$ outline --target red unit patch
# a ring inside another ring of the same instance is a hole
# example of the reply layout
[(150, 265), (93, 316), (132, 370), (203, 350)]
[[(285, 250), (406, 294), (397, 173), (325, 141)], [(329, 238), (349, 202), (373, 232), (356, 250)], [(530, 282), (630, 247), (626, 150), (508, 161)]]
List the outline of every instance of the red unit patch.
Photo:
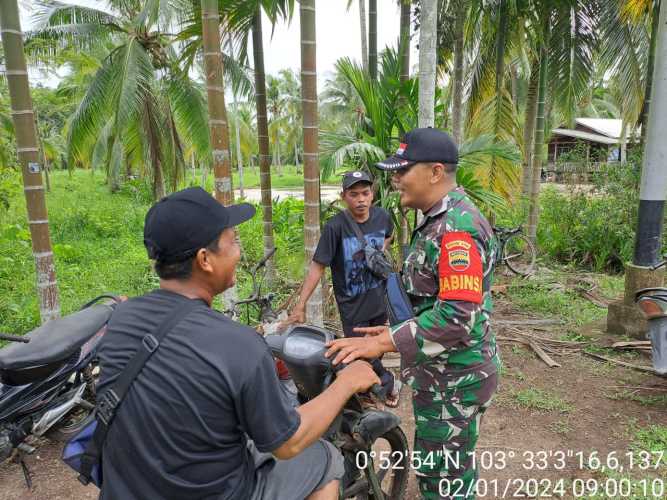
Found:
[(441, 243), (441, 253), (439, 261), (439, 292), (438, 299), (443, 300), (460, 300), (478, 303), (482, 302), (483, 267), (478, 249), (470, 233), (462, 231), (445, 233)]

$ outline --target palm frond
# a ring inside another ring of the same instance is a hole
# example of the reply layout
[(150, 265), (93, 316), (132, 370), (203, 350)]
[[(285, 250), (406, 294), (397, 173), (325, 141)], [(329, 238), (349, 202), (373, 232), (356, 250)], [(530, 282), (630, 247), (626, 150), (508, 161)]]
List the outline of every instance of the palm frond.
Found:
[(75, 160), (84, 163), (88, 161), (91, 149), (96, 142), (100, 132), (113, 112), (112, 103), (113, 97), (116, 92), (120, 76), (120, 65), (117, 60), (120, 51), (115, 51), (105, 60), (95, 75), (77, 109), (71, 119), (68, 128), (68, 163), (72, 164)]
[(320, 148), (322, 168), (321, 178), (328, 178), (344, 165), (348, 165), (354, 168), (368, 168), (386, 157), (385, 151), (373, 144), (364, 140), (364, 138), (355, 136), (354, 131), (348, 127), (339, 133), (331, 132), (322, 132), (320, 135)]
[(98, 9), (62, 3), (56, 0), (34, 0), (32, 8), (32, 29), (26, 33), (26, 52), (33, 57), (40, 59), (52, 60), (58, 51), (71, 45), (81, 49), (89, 49), (103, 43), (111, 38), (114, 32), (123, 31), (121, 19), (112, 13)]
[(569, 126), (573, 126), (577, 106), (589, 89), (594, 68), (593, 57), (597, 50), (598, 42), (597, 35), (597, 11), (587, 2), (579, 0), (572, 5), (565, 4), (555, 11), (554, 22), (551, 27), (549, 66), (551, 84), (556, 105), (561, 109)]
[(168, 79), (166, 86), (166, 91), (169, 97), (177, 127), (183, 131), (182, 135), (191, 144), (199, 157), (207, 159), (210, 155), (210, 140), (208, 122), (208, 111), (203, 90), (193, 83), (186, 73), (173, 71)]

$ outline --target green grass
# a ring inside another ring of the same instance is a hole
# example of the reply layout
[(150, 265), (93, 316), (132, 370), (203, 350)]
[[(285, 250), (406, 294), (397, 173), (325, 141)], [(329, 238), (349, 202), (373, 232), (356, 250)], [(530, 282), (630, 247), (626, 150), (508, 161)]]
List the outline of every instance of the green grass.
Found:
[[(591, 322), (600, 320), (606, 317), (606, 309), (597, 306), (582, 297), (570, 286), (566, 284), (567, 278), (572, 279), (572, 274), (564, 272), (543, 273), (539, 273), (528, 282), (516, 277), (508, 288), (508, 296), (516, 306), (524, 310), (538, 314), (544, 317), (551, 317), (561, 319), (568, 325), (572, 327), (578, 327)], [(600, 276), (599, 281), (599, 287), (604, 296), (616, 296), (623, 288), (623, 276)], [(513, 282), (521, 286), (512, 286)], [(568, 340), (580, 340), (575, 337)]]
[[(304, 185), (302, 166), (285, 165), (280, 168), (272, 167), (271, 183), (273, 189), (286, 189), (291, 188), (302, 189)], [(259, 167), (245, 167), (243, 173), (243, 182), (244, 188), (259, 188), (260, 184)], [(188, 185), (200, 185), (202, 178), (202, 173), (201, 169), (195, 169), (194, 177), (192, 169), (187, 169), (185, 175), (185, 180)], [(332, 175), (328, 178), (322, 180), (322, 185), (340, 186), (342, 171)], [(213, 175), (209, 169), (206, 182), (208, 190), (212, 190), (213, 186)], [(236, 190), (239, 186), (239, 177), (238, 172), (234, 168), (233, 177), (233, 185)]]
[(609, 399), (633, 401), (638, 403), (643, 406), (664, 406), (667, 410), (667, 395), (663, 394), (657, 395), (645, 395), (637, 394), (637, 391), (632, 391), (627, 389), (604, 395)]
[[(667, 454), (667, 426), (656, 424), (645, 427), (638, 427), (634, 429), (633, 449), (640, 451), (646, 451), (654, 453), (662, 452)], [(663, 465), (667, 467), (667, 455), (663, 459)]]
[[(93, 175), (88, 171), (75, 171), (71, 176), (64, 172), (52, 173), (52, 191), (46, 195), (62, 314), (76, 311), (83, 303), (99, 294), (110, 292), (132, 296), (142, 294), (156, 287), (158, 283), (143, 245), (143, 225), (145, 214), (151, 203), (148, 189), (139, 181), (127, 182), (119, 193), (111, 194), (101, 173)], [(38, 301), (35, 289), (35, 272), (23, 195), (19, 181), (15, 180), (10, 192), (8, 210), (0, 205), (0, 332), (21, 334), (39, 325)], [(278, 249), (276, 262), (281, 283), (299, 281), (303, 273), (303, 201), (289, 199), (274, 205), (275, 238)], [(242, 268), (237, 275), (239, 296), (246, 296), (251, 288), (248, 276), (243, 270), (259, 259), (262, 253), (262, 223), (260, 214), (239, 228), (242, 249)], [(289, 287), (281, 286), (277, 305), (293, 290)]]
[(574, 409), (573, 405), (556, 395), (547, 391), (533, 388), (530, 388), (517, 391), (512, 391), (512, 396), (517, 405), (524, 408), (542, 411), (557, 411), (561, 413), (569, 413)]

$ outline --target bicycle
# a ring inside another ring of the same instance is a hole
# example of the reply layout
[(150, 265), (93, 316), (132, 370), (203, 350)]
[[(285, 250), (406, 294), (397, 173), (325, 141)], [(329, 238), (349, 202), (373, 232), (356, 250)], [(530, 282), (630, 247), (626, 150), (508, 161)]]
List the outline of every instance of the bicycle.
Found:
[(521, 225), (515, 228), (509, 228), (494, 226), (493, 230), (499, 242), (499, 251), (496, 256), (495, 263), (504, 263), (514, 273), (521, 276), (530, 276), (534, 271), (536, 259), (536, 251), (534, 246), (528, 237), (523, 234), (523, 229)]

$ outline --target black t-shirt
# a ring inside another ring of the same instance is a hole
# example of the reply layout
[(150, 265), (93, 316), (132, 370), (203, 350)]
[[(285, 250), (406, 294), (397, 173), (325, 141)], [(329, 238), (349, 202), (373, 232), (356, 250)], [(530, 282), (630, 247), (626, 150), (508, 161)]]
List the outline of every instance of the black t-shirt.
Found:
[[(269, 452), (278, 448), (295, 433), (300, 424), (300, 416), (286, 398), (277, 378), (274, 361), (264, 340), (251, 328), (238, 324), (207, 306), (202, 300), (201, 305), (170, 331), (134, 381), (117, 411), (104, 445), (102, 499), (198, 499), (203, 498), (244, 499), (249, 497), (254, 485), (254, 464), (246, 445), (249, 436), (260, 451)], [(153, 333), (169, 312), (190, 298), (164, 290), (156, 290), (144, 296), (131, 299), (119, 305), (111, 319), (100, 350), (101, 373), (98, 394), (111, 385), (135, 352), (144, 334)]]
[[(341, 212), (329, 220), (323, 230), (313, 260), (331, 268), (334, 293), (337, 301), (342, 322), (347, 325), (351, 325), (374, 318), (386, 313), (383, 298), (383, 283), (373, 275), (366, 265), (365, 254), (355, 232), (345, 214)], [(389, 213), (382, 208), (373, 206), (370, 211), (368, 220), (359, 225), (367, 243), (381, 249), (386, 239), (393, 234), (393, 225)]]

